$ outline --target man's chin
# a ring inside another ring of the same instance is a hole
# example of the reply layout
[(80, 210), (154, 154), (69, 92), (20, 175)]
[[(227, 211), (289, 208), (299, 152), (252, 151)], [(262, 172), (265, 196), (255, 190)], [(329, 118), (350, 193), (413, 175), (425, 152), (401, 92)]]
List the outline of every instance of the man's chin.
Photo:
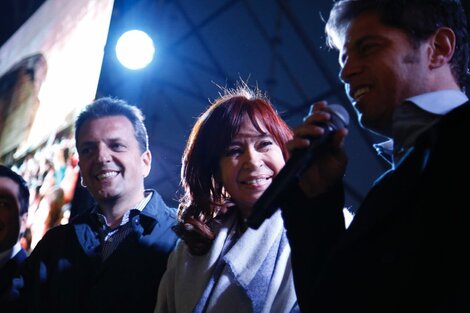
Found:
[(92, 194), (94, 198), (97, 202), (112, 202), (116, 201), (119, 197), (118, 193), (114, 191), (106, 190), (100, 190), (98, 193), (94, 194)]

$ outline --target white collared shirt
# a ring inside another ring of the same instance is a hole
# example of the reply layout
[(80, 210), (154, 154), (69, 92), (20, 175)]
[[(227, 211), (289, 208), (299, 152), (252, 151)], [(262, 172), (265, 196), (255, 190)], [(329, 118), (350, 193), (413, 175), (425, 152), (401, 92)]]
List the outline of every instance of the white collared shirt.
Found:
[(450, 90), (441, 90), (427, 93), (408, 98), (407, 100), (412, 102), (422, 109), (433, 114), (444, 115), (461, 105), (468, 101), (468, 96), (460, 90), (452, 89)]
[[(408, 98), (405, 101), (414, 103), (420, 109), (431, 114), (438, 115), (444, 115), (468, 101), (467, 95), (461, 91), (456, 89), (450, 89), (446, 90), (441, 90), (422, 94)], [(396, 163), (391, 156), (398, 151), (393, 139), (391, 139), (384, 142), (378, 143), (373, 145), (379, 155), (393, 165)], [(406, 121), (401, 120), (399, 124), (394, 122), (392, 133), (400, 133), (400, 128), (414, 126), (410, 124), (414, 122), (419, 122), (420, 116), (419, 114), (414, 118), (410, 118)], [(413, 132), (406, 132), (408, 139), (414, 140), (425, 128), (421, 128), (420, 130)], [(403, 106), (399, 106), (394, 113), (395, 117), (400, 115), (401, 111), (407, 109)], [(404, 154), (402, 150), (400, 154)]]

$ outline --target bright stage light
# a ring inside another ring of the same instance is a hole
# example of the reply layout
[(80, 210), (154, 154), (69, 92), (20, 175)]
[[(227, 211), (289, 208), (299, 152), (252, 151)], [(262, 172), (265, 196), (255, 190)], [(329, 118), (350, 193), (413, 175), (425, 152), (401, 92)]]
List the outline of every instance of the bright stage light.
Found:
[(127, 68), (134, 70), (141, 69), (147, 66), (152, 61), (155, 50), (152, 39), (144, 32), (139, 30), (132, 30), (124, 33), (118, 40), (116, 46), (116, 55), (121, 64)]

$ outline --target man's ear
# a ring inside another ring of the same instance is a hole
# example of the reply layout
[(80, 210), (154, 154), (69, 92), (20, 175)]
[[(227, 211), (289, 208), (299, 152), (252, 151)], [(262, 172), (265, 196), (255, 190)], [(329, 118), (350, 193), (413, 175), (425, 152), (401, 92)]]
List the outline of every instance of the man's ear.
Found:
[(430, 65), (431, 69), (438, 68), (450, 62), (455, 50), (456, 39), (455, 34), (451, 28), (445, 27), (441, 27), (435, 31), (430, 40)]
[(152, 158), (151, 153), (149, 150), (147, 150), (141, 155), (142, 167), (142, 173), (144, 177), (147, 177), (149, 175), (151, 168), (151, 162)]
[(27, 226), (28, 213), (23, 213), (25, 214), (20, 215), (20, 235), (24, 234), (26, 230)]
[(80, 162), (78, 162), (79, 169), (80, 185), (85, 188), (87, 188), (86, 183), (85, 185), (84, 179), (82, 173), (81, 167), (80, 166)]

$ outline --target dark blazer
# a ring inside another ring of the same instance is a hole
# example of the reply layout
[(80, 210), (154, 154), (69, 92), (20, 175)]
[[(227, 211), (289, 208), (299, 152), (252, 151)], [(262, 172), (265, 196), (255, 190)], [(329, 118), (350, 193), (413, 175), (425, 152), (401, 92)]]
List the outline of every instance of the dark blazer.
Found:
[(0, 269), (0, 307), (2, 312), (14, 312), (13, 308), (19, 298), (19, 290), (23, 285), (23, 280), (21, 276), (21, 268), (23, 264), (27, 257), (27, 252), (23, 249), (22, 249), (2, 267)]
[(365, 198), (348, 230), (344, 230), (344, 221), (341, 211), (343, 207), (343, 193), (342, 186), (315, 199), (307, 199), (297, 187), (293, 187), (291, 200), (283, 205), (283, 214), (291, 247), (295, 283), (302, 312), (470, 312), (470, 211), (469, 196), (470, 159), (463, 149), (469, 142), (470, 105), (466, 103), (445, 115), (439, 122), (419, 137), (415, 145), (395, 168), (382, 176), (374, 185)]
[(52, 312), (82, 313), (100, 312), (105, 313), (127, 312), (152, 313), (154, 308), (160, 279), (166, 268), (167, 257), (176, 244), (177, 237), (170, 227), (175, 223), (175, 210), (166, 206), (159, 194), (153, 191), (153, 196), (140, 215), (135, 216), (129, 221), (132, 225), (132, 231), (103, 263), (100, 254), (101, 248), (96, 221), (89, 211), (72, 220), (69, 224), (56, 227), (48, 231), (32, 252), (26, 263), (25, 285), (23, 296), (28, 312)]

